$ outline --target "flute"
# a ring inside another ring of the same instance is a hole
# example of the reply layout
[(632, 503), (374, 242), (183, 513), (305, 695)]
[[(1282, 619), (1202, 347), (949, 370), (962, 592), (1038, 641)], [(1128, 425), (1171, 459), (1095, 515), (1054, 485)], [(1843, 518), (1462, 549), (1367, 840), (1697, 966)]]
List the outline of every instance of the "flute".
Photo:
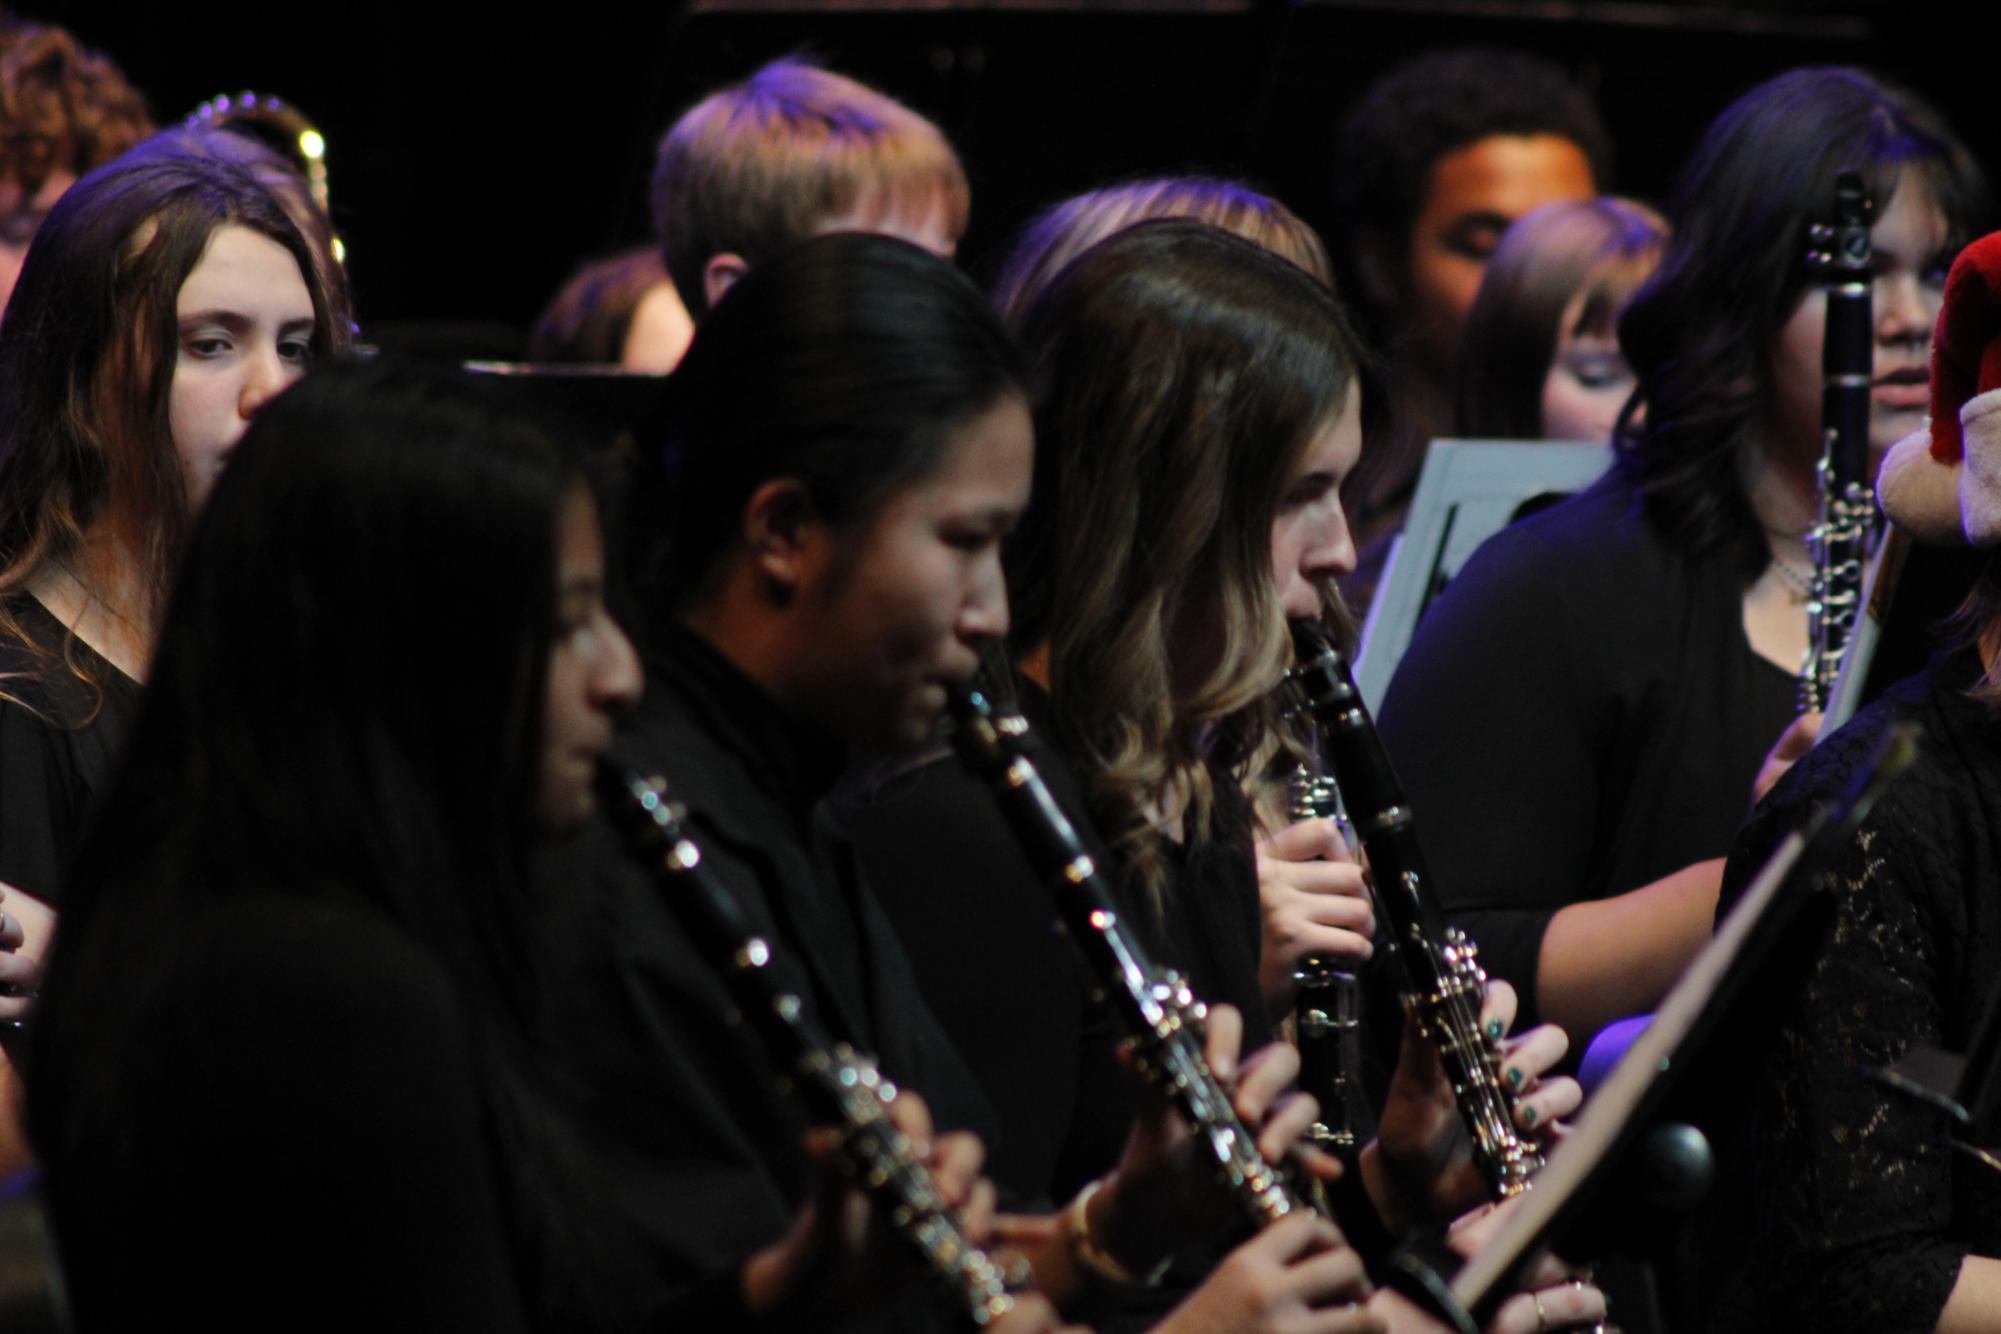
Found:
[(896, 1091), (869, 1056), (826, 1034), (807, 1010), (772, 945), (750, 928), (734, 895), (708, 867), (699, 848), (682, 827), (683, 811), (668, 800), (664, 780), (601, 767), (606, 810), (625, 828), (634, 851), (727, 985), (737, 1006), (784, 1068), (813, 1115), (841, 1127), (843, 1162), (851, 1178), (885, 1205), (895, 1227), (976, 1325), (984, 1327), (1016, 1307), (1016, 1294), (1026, 1286), (1025, 1268), (996, 1258), (969, 1241), (927, 1168), (888, 1112)]

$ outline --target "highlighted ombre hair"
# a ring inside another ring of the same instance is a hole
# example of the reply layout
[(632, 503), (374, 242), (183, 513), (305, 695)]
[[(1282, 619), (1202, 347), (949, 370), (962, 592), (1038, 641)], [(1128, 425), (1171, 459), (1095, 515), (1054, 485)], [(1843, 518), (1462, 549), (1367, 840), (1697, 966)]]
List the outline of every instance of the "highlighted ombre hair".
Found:
[(1047, 647), (1050, 725), (1086, 786), (1094, 818), (1153, 892), (1164, 883), (1163, 840), (1149, 812), (1179, 807), (1191, 846), (1213, 837), (1214, 772), (1242, 776), (1277, 724), (1270, 697), (1291, 657), (1285, 615), (1272, 573), (1272, 527), (1312, 439), (1334, 422), (1359, 388), (1359, 354), (1346, 315), (1328, 288), (1278, 256), (1215, 227), (1168, 219), (1130, 227), (1087, 251), (1061, 273), (1028, 313), (1022, 337), (1030, 358), (1037, 443), (1033, 499), (1007, 556), (1017, 661)]

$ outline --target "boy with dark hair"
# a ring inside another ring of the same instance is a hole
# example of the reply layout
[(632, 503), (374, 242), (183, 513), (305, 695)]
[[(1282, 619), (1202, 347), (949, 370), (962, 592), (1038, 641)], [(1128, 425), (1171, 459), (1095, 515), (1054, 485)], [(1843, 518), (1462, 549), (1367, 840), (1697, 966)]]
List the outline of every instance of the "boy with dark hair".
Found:
[(1372, 585), (1382, 546), (1401, 525), (1428, 440), (1449, 430), (1457, 344), (1489, 255), (1508, 225), (1540, 204), (1597, 194), (1608, 178), (1610, 140), (1591, 98), (1558, 67), (1539, 58), (1503, 51), (1465, 50), (1425, 56), (1392, 72), (1370, 89), (1343, 125), (1337, 175), (1347, 289), (1361, 300), (1389, 357), (1389, 416), (1350, 483), (1347, 499), (1362, 557), (1361, 577)]

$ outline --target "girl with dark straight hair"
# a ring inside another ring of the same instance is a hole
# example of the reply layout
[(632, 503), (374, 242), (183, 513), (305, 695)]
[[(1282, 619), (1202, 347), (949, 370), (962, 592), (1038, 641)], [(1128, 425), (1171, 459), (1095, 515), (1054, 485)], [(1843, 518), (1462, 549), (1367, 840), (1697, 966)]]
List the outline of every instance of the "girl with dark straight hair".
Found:
[(1756, 87), (1732, 104), (1706, 132), (1683, 172), (1669, 213), (1672, 233), (1658, 268), (1620, 318), (1619, 341), (1639, 386), (1620, 426), (1613, 474), (1571, 501), (1510, 527), (1477, 552), (1426, 615), (1382, 703), (1382, 724), (1416, 808), (1425, 812), (1432, 868), (1488, 967), (1583, 1043), (1609, 1022), (1650, 1009), (1711, 932), (1723, 854), (1754, 799), (1811, 742), (1818, 716), (1796, 720), (1810, 571), (1803, 538), (1817, 511), (1815, 468), (1821, 451), (1823, 296), (1808, 259), (1813, 225), (1833, 221), (1837, 175), (1859, 171), (1874, 198), (1874, 332), (1869, 436), (1876, 456), (1925, 418), (1929, 343), (1946, 267), (1982, 204), (1981, 175), (1937, 112), (1915, 96), (1856, 69), (1797, 69)]
[(529, 891), (533, 844), (576, 828), (591, 810), (592, 764), (639, 685), (634, 654), (605, 609), (599, 510), (578, 455), (459, 384), (378, 364), (328, 369), (275, 403), (243, 439), (190, 544), (131, 741), (80, 852), (34, 1032), (29, 1116), (82, 1328), (122, 1328), (177, 1306), (221, 1327), (517, 1329), (572, 1321), (598, 1233), (556, 1119), (530, 1075), (546, 994), (538, 986), (546, 915)]

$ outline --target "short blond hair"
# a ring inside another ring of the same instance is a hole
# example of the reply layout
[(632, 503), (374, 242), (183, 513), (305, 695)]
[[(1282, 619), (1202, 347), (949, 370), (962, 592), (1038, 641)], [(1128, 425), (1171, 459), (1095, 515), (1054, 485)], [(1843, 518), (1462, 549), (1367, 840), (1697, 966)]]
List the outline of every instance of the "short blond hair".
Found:
[(922, 215), (942, 205), (945, 226), (954, 239), (965, 231), (971, 193), (963, 167), (939, 127), (885, 94), (801, 60), (787, 58), (767, 64), (742, 83), (712, 94), (681, 117), (661, 140), (651, 181), (653, 217), (667, 272), (695, 319), (708, 311), (702, 272), (712, 256), (729, 251), (753, 265), (818, 232), (830, 220), (849, 215), (878, 220)]

